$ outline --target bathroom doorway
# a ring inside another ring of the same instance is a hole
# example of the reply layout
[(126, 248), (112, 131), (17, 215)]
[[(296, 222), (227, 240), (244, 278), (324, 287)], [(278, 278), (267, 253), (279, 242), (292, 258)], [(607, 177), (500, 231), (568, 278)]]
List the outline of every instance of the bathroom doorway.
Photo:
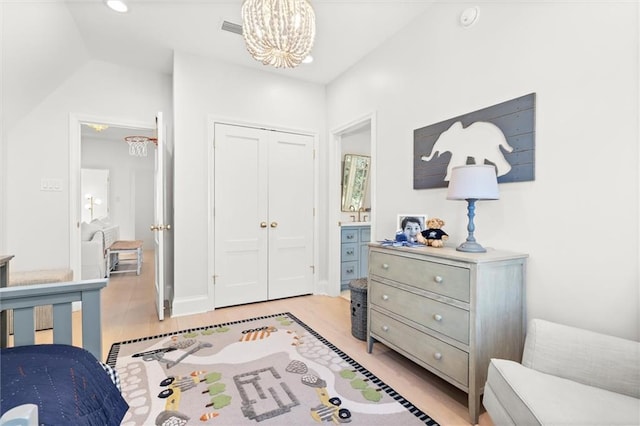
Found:
[[(374, 240), (375, 233), (376, 173), (376, 138), (377, 130), (375, 113), (371, 113), (337, 128), (332, 131), (333, 142), (330, 146), (330, 157), (329, 172), (331, 188), (329, 195), (329, 259), (327, 294), (337, 297), (341, 292), (344, 270), (342, 259), (342, 242), (343, 224), (352, 221), (351, 215), (356, 217), (352, 220), (362, 222), (365, 214), (370, 227), (368, 231), (371, 239)], [(362, 210), (358, 219), (358, 212), (342, 212), (342, 181), (344, 154), (358, 154), (370, 156), (369, 178), (367, 207)]]

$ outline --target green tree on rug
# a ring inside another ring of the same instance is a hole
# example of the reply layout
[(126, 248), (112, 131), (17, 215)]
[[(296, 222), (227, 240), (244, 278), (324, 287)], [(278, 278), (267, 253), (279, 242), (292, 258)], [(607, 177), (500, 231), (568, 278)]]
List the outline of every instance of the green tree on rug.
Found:
[(361, 390), (362, 395), (366, 400), (374, 402), (379, 402), (382, 398), (381, 389), (370, 388), (368, 384), (369, 379), (357, 377), (357, 372), (353, 370), (344, 369), (340, 371), (340, 376), (346, 380), (350, 380), (350, 384), (353, 389)]
[(223, 383), (213, 383), (215, 384), (209, 386), (206, 390), (202, 391), (203, 394), (209, 393), (209, 395), (216, 395), (221, 393), (225, 391), (227, 386)]
[(212, 407), (216, 409), (220, 409), (230, 405), (232, 398), (231, 396), (224, 394), (220, 395), (216, 395), (215, 397), (211, 398), (211, 402), (205, 406), (208, 407)]

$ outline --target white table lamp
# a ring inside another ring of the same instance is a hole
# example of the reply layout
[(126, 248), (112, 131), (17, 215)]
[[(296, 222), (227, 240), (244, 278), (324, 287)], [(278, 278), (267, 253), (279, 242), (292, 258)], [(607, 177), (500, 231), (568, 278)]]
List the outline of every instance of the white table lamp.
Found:
[(475, 202), (478, 200), (495, 200), (499, 199), (499, 195), (496, 171), (494, 166), (490, 165), (466, 165), (453, 168), (448, 187), (447, 199), (452, 200), (466, 200), (468, 203), (468, 217), (469, 221), (467, 226), (468, 234), (466, 241), (459, 245), (456, 249), (463, 252), (475, 252), (479, 253), (486, 252), (486, 249), (476, 242), (474, 235), (475, 226), (473, 220), (475, 213)]

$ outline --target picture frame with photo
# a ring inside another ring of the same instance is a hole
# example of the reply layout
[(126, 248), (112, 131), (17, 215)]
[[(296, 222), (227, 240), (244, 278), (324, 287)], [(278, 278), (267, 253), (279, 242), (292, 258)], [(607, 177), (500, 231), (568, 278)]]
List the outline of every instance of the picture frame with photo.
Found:
[(425, 228), (428, 216), (425, 214), (398, 214), (397, 219), (397, 233), (404, 233), (407, 238), (407, 241), (412, 242), (416, 242), (417, 238), (416, 235), (427, 228)]

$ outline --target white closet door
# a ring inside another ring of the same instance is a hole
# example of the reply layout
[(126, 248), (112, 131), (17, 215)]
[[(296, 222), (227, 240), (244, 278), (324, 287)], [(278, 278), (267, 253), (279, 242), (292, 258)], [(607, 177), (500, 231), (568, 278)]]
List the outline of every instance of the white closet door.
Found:
[(215, 308), (313, 293), (313, 199), (313, 138), (309, 136), (228, 125), (215, 124), (214, 251), (215, 289)]
[(268, 136), (264, 131), (245, 127), (215, 124), (214, 168), (215, 184), (214, 197), (214, 233), (215, 307), (219, 307), (267, 300), (268, 248), (267, 206), (267, 178), (266, 180)]
[[(313, 143), (312, 136), (278, 132), (270, 132), (269, 155), (269, 219), (270, 223), (269, 234), (269, 282), (268, 289), (269, 299), (273, 299), (313, 293), (313, 232), (314, 226)], [(275, 227), (270, 226), (277, 223)]]

